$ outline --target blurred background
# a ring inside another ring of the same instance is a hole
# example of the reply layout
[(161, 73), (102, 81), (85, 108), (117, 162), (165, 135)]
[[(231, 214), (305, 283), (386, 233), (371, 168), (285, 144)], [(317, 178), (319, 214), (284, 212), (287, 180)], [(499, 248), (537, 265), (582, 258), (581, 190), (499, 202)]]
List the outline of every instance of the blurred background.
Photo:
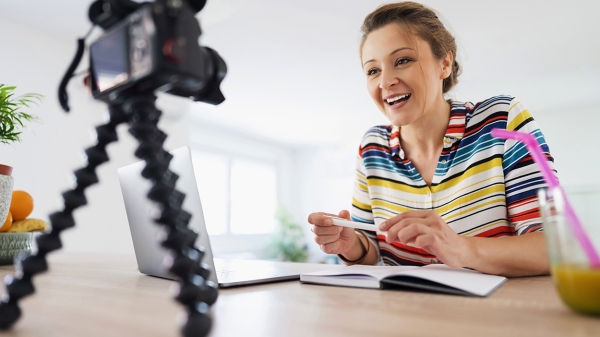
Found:
[[(164, 114), (160, 127), (169, 134), (166, 149), (188, 145), (192, 150), (201, 199), (216, 257), (269, 258), (267, 243), (283, 225), (300, 227), (305, 236), (294, 244), (307, 247), (307, 260), (314, 262), (332, 261), (314, 244), (306, 218), (313, 211), (337, 212), (350, 207), (356, 152), (363, 133), (373, 125), (387, 123), (368, 96), (359, 58), (360, 27), (365, 16), (380, 5), (391, 1), (324, 0), (210, 0), (198, 16), (203, 32), (200, 43), (216, 49), (228, 64), (228, 73), (221, 87), (227, 101), (217, 107), (164, 95), (158, 99)], [(448, 96), (455, 100), (476, 102), (501, 93), (519, 97), (530, 110), (547, 138), (560, 178), (598, 242), (600, 234), (596, 213), (600, 207), (599, 138), (600, 98), (600, 2), (594, 0), (552, 1), (513, 1), (442, 0), (421, 2), (435, 9), (459, 42), (458, 60), (464, 68), (457, 87)], [(74, 54), (77, 40), (91, 27), (87, 19), (88, 1), (62, 0), (1, 1), (0, 6), (0, 83), (17, 86), (17, 94), (33, 92), (47, 96), (42, 105), (27, 110), (41, 119), (24, 130), (21, 143), (0, 146), (0, 163), (14, 167), (15, 189), (27, 190), (36, 200), (32, 216), (44, 219), (62, 206), (61, 193), (73, 185), (72, 171), (84, 165), (83, 149), (94, 144), (93, 127), (106, 121), (106, 108), (88, 95), (80, 76), (69, 84), (71, 114), (61, 112), (56, 96), (58, 84)], [(138, 160), (132, 155), (137, 144), (123, 125), (119, 130), (120, 141), (108, 147), (110, 162), (98, 168), (101, 182), (87, 191), (89, 205), (75, 212), (77, 227), (63, 234), (65, 251), (134, 253), (116, 172), (118, 168)], [(285, 217), (274, 218), (277, 207), (287, 212)], [(86, 57), (79, 70), (88, 67)]]

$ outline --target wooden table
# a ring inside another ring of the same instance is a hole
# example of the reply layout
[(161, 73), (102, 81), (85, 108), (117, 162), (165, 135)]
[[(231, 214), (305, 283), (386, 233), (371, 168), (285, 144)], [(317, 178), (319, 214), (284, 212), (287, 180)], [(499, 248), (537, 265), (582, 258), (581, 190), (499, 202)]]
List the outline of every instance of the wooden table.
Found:
[[(600, 336), (600, 317), (591, 317), (575, 314), (562, 304), (554, 290), (550, 277), (511, 279), (487, 299), (391, 290), (378, 290), (310, 285), (292, 281), (220, 290), (219, 299), (213, 307), (214, 325), (210, 336), (465, 336)], [(134, 256), (101, 254), (79, 254), (58, 252), (50, 255), (51, 271), (35, 278), (36, 294), (22, 301), (23, 317), (5, 336), (179, 336), (177, 317), (186, 317), (169, 292), (175, 282), (143, 275), (138, 272)], [(13, 272), (12, 266), (2, 266), (0, 277)], [(316, 270), (332, 267), (325, 265), (314, 265)], [(295, 264), (286, 263), (285, 268), (293, 268)]]

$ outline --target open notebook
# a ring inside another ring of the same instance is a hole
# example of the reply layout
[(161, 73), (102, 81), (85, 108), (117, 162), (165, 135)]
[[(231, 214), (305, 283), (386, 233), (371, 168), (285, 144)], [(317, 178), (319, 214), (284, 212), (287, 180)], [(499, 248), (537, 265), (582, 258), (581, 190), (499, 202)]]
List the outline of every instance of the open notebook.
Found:
[(306, 283), (368, 288), (387, 288), (398, 286), (451, 294), (484, 297), (489, 295), (507, 280), (505, 277), (490, 275), (463, 268), (453, 268), (439, 264), (433, 264), (422, 267), (406, 266), (372, 266), (356, 265), (335, 269), (301, 274), (300, 281)]

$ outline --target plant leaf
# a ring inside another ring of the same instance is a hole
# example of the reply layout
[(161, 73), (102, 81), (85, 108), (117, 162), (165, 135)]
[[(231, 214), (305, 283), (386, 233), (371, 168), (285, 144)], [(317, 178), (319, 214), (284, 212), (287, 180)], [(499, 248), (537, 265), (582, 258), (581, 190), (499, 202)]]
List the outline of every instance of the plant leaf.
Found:
[(8, 144), (21, 141), (19, 136), (25, 126), (25, 122), (37, 121), (38, 117), (22, 111), (23, 108), (27, 108), (33, 105), (39, 105), (43, 102), (44, 96), (36, 93), (27, 93), (20, 96), (16, 97), (14, 93), (16, 86), (9, 86), (0, 83), (0, 143)]

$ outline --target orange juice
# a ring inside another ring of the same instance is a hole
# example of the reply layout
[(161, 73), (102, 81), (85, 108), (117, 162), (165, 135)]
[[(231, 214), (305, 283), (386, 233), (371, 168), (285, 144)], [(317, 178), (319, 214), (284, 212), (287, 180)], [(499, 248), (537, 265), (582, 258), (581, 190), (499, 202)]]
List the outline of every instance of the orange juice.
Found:
[(558, 264), (552, 267), (552, 274), (555, 285), (564, 303), (577, 312), (600, 315), (600, 268), (594, 268), (585, 265), (565, 264)]

